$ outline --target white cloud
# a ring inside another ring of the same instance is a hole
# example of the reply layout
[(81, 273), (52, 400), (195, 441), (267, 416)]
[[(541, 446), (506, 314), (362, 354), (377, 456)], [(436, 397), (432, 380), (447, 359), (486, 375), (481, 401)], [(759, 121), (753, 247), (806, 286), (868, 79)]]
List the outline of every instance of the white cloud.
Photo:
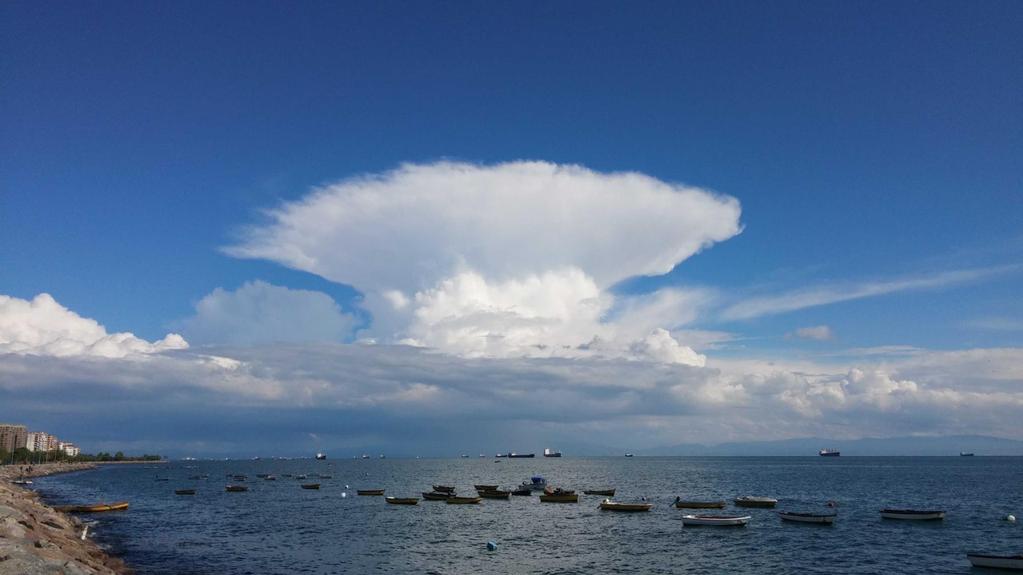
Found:
[(755, 297), (728, 306), (721, 313), (722, 318), (728, 320), (741, 320), (784, 313), (812, 307), (906, 291), (937, 289), (985, 279), (1022, 269), (1018, 264), (986, 268), (955, 270), (920, 276), (881, 281), (846, 284), (835, 284), (811, 287), (769, 296)]
[(94, 320), (82, 317), (59, 304), (49, 294), (43, 293), (29, 301), (0, 294), (0, 353), (53, 356), (92, 356), (114, 358), (156, 353), (162, 351), (187, 348), (188, 344), (180, 335), (172, 333), (155, 342), (148, 342), (126, 332), (109, 334), (104, 327)]
[[(695, 358), (693, 350), (665, 353), (672, 346), (652, 346), (648, 338), (664, 338), (658, 329), (679, 327), (695, 314), (672, 290), (628, 298), (620, 314), (609, 288), (621, 280), (643, 274), (662, 274), (705, 247), (739, 234), (739, 204), (734, 198), (666, 182), (638, 173), (600, 173), (578, 166), (563, 166), (542, 162), (515, 162), (488, 166), (443, 162), (427, 165), (407, 165), (388, 173), (351, 179), (315, 190), (308, 196), (269, 212), (269, 223), (251, 228), (226, 252), (237, 257), (264, 258), (356, 287), (365, 294), (364, 305), (373, 313), (373, 326), (362, 336), (379, 341), (404, 341), (472, 357), (579, 356), (579, 346), (595, 339), (614, 343), (603, 347), (601, 352), (625, 357), (645, 348), (666, 359)], [(659, 302), (664, 315), (641, 314), (641, 309)]]
[(833, 339), (834, 335), (832, 329), (826, 325), (802, 327), (795, 330), (790, 336), (795, 338), (819, 341), (825, 341)]
[(179, 322), (179, 327), (194, 344), (250, 344), (280, 342), (343, 341), (351, 335), (355, 320), (350, 314), (346, 314), (330, 296), (321, 292), (286, 288), (259, 281), (249, 281), (233, 292), (218, 288), (201, 299), (195, 306), (195, 315)]

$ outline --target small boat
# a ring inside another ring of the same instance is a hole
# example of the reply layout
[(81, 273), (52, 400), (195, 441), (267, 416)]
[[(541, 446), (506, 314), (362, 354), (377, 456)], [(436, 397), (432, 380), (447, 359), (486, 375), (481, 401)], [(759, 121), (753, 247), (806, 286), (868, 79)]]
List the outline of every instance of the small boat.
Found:
[(301, 484), (301, 488), (303, 489), (312, 490), (316, 490), (320, 489), (320, 484), (318, 483), (313, 483), (311, 484)]
[(479, 504), (482, 498), (478, 497), (467, 497), (451, 496), (446, 499), (446, 502), (450, 504)]
[(775, 507), (778, 501), (776, 499), (768, 497), (744, 496), (745, 497), (740, 497), (734, 500), (735, 505), (741, 507), (766, 508), (771, 508)]
[(444, 492), (432, 491), (434, 492), (422, 492), (423, 500), (445, 500), (453, 496), (453, 494)]
[(467, 454), (461, 454), (460, 457), (463, 458), (469, 458), (469, 455)]
[(16, 485), (31, 485), (34, 483), (30, 480), (26, 479), (17, 479), (19, 480), (14, 480), (12, 483)]
[(595, 490), (585, 490), (582, 492), (586, 495), (596, 495), (612, 497), (615, 495), (616, 490), (612, 488), (613, 489)]
[(653, 506), (653, 504), (644, 502), (636, 503), (626, 503), (614, 502), (609, 499), (605, 499), (600, 504), (599, 508), (602, 510), (628, 512), (642, 512), (649, 511)]
[(332, 475), (325, 475), (322, 473), (316, 476), (320, 478), (321, 479), (334, 479), (334, 476)]
[(178, 489), (173, 492), (177, 495), (194, 495), (196, 494), (196, 490), (194, 489)]
[(318, 460), (323, 460), (327, 459), (327, 455), (321, 452), (319, 452), (315, 454), (315, 459)]
[(294, 478), (297, 480), (303, 480), (308, 478), (309, 477), (305, 474), (297, 474), (299, 475), (294, 475)]
[(385, 500), (388, 504), (401, 505), (417, 505), (419, 500), (420, 499), (412, 497), (410, 498), (386, 497)]
[(568, 490), (556, 489), (552, 490), (548, 488), (544, 492), (540, 497), (540, 502), (563, 503), (574, 503), (578, 502), (578, 496), (573, 490)]
[(528, 488), (519, 488), (511, 492), (511, 495), (516, 496), (532, 496), (532, 490)]
[(126, 510), (129, 506), (129, 502), (115, 502), (117, 503), (106, 504), (84, 505), (79, 505), (59, 506), (55, 507), (56, 510), (64, 512), (81, 513), (94, 513)]
[(496, 490), (486, 490), (484, 491), (478, 491), (478, 495), (483, 498), (492, 499), (509, 499), (512, 491)]
[(920, 510), (898, 509), (883, 509), (880, 512), (882, 518), (887, 519), (910, 520), (942, 520), (945, 516), (945, 510)]
[(488, 491), (497, 490), (499, 486), (498, 485), (480, 484), (476, 484), (473, 488), (477, 491)]
[(533, 476), (528, 480), (524, 480), (519, 487), (532, 490), (545, 490), (548, 484), (545, 478), (541, 476)]
[(691, 526), (746, 526), (752, 517), (748, 516), (713, 515), (684, 515), (682, 519), (684, 525)]
[(262, 479), (269, 481), (276, 481), (277, 479), (277, 477), (273, 475), (268, 475)]
[(967, 557), (973, 567), (983, 567), (997, 569), (1023, 571), (1023, 554), (1017, 555), (994, 555), (988, 554), (968, 553)]
[(263, 479), (267, 478), (270, 474), (263, 473), (255, 475), (258, 478)]
[(455, 491), (455, 487), (451, 486), (439, 485), (432, 485), (434, 492), (445, 493), (453, 494)]
[(838, 515), (834, 513), (828, 514), (804, 513), (783, 511), (777, 513), (783, 521), (786, 521), (832, 525)]
[(357, 495), (364, 496), (383, 496), (385, 489), (371, 489), (369, 490), (357, 490)]
[(723, 509), (726, 505), (726, 501), (722, 500), (707, 500), (703, 501), (699, 500), (683, 500), (679, 497), (676, 497), (674, 504), (676, 508), (685, 509), (683, 508), (702, 509)]
[(233, 475), (232, 478), (236, 481), (245, 481), (247, 480), (247, 476), (245, 475)]
[(631, 453), (626, 453), (624, 456), (630, 458), (635, 456)]
[(248, 487), (239, 485), (227, 485), (225, 489), (228, 492), (243, 492), (248, 491)]

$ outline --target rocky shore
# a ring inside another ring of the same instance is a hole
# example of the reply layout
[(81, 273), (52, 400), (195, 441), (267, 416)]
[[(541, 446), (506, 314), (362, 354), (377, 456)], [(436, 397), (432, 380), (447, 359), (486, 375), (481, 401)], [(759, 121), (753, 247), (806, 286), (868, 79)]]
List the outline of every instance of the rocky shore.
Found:
[(13, 480), (90, 469), (96, 465), (88, 463), (54, 463), (28, 466), (0, 466), (0, 575), (44, 575), (58, 574), (81, 575), (122, 575), (131, 572), (121, 560), (109, 556), (88, 538), (82, 539), (83, 526), (78, 519), (55, 510), (39, 501), (37, 494), (12, 483)]

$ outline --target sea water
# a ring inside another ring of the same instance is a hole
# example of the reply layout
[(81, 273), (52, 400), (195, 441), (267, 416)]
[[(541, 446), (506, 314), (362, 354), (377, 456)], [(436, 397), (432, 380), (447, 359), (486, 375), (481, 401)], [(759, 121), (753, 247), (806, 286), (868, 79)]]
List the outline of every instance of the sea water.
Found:
[[(129, 511), (82, 517), (95, 522), (94, 538), (137, 569), (139, 575), (341, 573), (675, 573), (684, 571), (716, 573), (971, 573), (965, 552), (1023, 553), (1022, 525), (1003, 520), (1007, 514), (1023, 515), (1023, 457), (841, 457), (643, 457), (500, 459), (431, 459), (192, 461), (153, 465), (106, 466), (97, 470), (38, 479), (35, 486), (51, 504), (130, 500)], [(384, 488), (392, 496), (419, 496), (434, 484), (455, 485), (460, 494), (473, 494), (474, 483), (495, 483), (509, 489), (536, 474), (546, 477), (551, 485), (580, 491), (579, 504), (542, 504), (536, 496), (484, 501), (479, 505), (450, 505), (440, 501), (422, 501), (416, 506), (387, 505), (382, 497), (356, 496), (356, 489)], [(676, 495), (688, 499), (728, 499), (729, 507), (719, 512), (752, 515), (746, 528), (682, 527), (684, 513), (718, 512), (674, 509)], [(655, 504), (651, 512), (628, 514), (598, 510), (602, 497), (581, 495), (583, 489), (617, 488), (616, 501), (646, 500)], [(923, 522), (882, 520), (877, 511), (886, 507), (946, 510), (945, 521)], [(838, 512), (834, 526), (781, 522), (775, 511)], [(777, 509), (735, 509), (730, 500), (743, 494), (778, 498)], [(227, 474), (246, 474), (248, 493), (226, 493)], [(320, 482), (321, 490), (302, 490), (299, 483)], [(195, 496), (174, 495), (181, 488), (197, 488)], [(261, 472), (277, 475), (276, 482), (256, 478)], [(308, 474), (308, 479), (285, 478), (284, 474)], [(206, 474), (208, 479), (190, 480), (189, 476)]]

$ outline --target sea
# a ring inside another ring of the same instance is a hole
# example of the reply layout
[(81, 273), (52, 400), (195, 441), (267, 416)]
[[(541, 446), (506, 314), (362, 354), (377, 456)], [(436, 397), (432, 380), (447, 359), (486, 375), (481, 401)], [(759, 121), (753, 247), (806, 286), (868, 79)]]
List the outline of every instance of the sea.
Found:
[[(36, 479), (35, 487), (49, 504), (130, 501), (130, 510), (87, 516), (95, 540), (144, 575), (184, 575), (388, 573), (740, 573), (763, 574), (812, 573), (981, 573), (968, 564), (966, 552), (1023, 553), (1023, 457), (567, 457), (559, 458), (509, 459), (270, 459), (103, 466), (96, 470)], [(462, 506), (423, 500), (416, 506), (388, 505), (383, 497), (357, 496), (356, 489), (385, 489), (388, 496), (419, 496), (434, 484), (456, 485), (459, 494), (473, 494), (473, 484), (488, 483), (511, 488), (538, 474), (552, 485), (580, 491), (578, 504), (541, 503), (536, 495)], [(681, 511), (671, 505), (677, 495), (687, 499), (728, 499), (726, 513), (739, 512), (753, 516), (746, 528), (683, 527)], [(598, 510), (602, 497), (581, 495), (583, 489), (616, 488), (616, 501), (647, 501), (655, 504), (651, 512), (627, 514)], [(921, 522), (880, 519), (880, 508), (945, 509), (944, 521)], [(781, 522), (775, 511), (838, 512), (837, 522), (830, 526)], [(730, 500), (742, 495), (767, 496), (780, 500), (776, 509), (736, 509)], [(247, 493), (225, 492), (232, 474), (246, 474)], [(174, 489), (196, 488), (195, 496), (175, 496)], [(300, 483), (320, 482), (320, 490), (301, 490)], [(255, 477), (265, 473), (277, 475), (276, 482)], [(309, 479), (286, 478), (284, 474), (307, 474)], [(1020, 518), (1020, 523), (1004, 520), (1008, 513)]]

